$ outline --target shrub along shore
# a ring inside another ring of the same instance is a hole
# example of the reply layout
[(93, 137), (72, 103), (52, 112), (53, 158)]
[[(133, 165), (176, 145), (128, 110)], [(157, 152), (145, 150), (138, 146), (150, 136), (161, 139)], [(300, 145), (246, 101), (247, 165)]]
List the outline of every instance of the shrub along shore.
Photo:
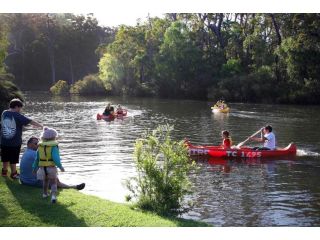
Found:
[(84, 194), (75, 190), (68, 189), (59, 191), (58, 201), (56, 205), (51, 204), (50, 199), (42, 199), (40, 188), (31, 187), (22, 185), (16, 180), (12, 180), (8, 177), (0, 177), (0, 226), (13, 227), (24, 227), (28, 226), (37, 227), (41, 226), (48, 227), (48, 226), (81, 227), (87, 226), (92, 227), (111, 227), (115, 226), (126, 227), (133, 227), (137, 226), (142, 227), (176, 227), (180, 226), (185, 227), (205, 227), (210, 225), (202, 222), (176, 218), (165, 218), (149, 212), (144, 212), (133, 209), (130, 205), (111, 202), (97, 197)]

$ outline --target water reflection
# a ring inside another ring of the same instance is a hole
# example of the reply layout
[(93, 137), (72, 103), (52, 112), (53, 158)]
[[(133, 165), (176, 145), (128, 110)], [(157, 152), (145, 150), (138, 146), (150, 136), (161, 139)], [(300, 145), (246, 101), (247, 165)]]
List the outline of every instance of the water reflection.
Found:
[(318, 203), (320, 195), (319, 192), (319, 187), (312, 189), (307, 185), (301, 184), (299, 174), (308, 175), (312, 180), (319, 173), (317, 169), (313, 167), (312, 171), (302, 171), (301, 167), (302, 163), (300, 160), (281, 160), (259, 159), (238, 159), (232, 160), (212, 158), (204, 158), (196, 160), (201, 166), (200, 173), (192, 177), (196, 184), (196, 194), (194, 198), (196, 205), (192, 212), (184, 216), (209, 222), (219, 226), (317, 226), (320, 222), (319, 218), (320, 210)]

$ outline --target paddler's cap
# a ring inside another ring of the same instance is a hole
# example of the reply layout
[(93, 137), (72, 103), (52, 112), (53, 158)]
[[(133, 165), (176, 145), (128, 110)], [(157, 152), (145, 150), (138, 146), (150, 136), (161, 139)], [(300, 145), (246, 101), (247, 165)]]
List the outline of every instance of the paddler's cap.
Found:
[(41, 135), (41, 139), (53, 139), (57, 137), (58, 135), (57, 131), (56, 130), (52, 128), (45, 127), (44, 126), (43, 131)]

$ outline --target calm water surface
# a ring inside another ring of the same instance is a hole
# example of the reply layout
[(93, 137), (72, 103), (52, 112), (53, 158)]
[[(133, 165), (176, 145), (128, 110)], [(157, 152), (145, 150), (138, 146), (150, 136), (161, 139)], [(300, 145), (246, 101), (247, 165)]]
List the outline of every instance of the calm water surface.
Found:
[[(290, 142), (295, 142), (298, 147), (298, 155), (295, 159), (263, 160), (198, 160), (200, 171), (190, 177), (194, 185), (194, 194), (190, 197), (195, 203), (195, 208), (182, 217), (200, 220), (219, 226), (320, 226), (320, 110), (320, 106), (296, 106), (249, 104), (230, 104), (232, 111), (228, 114), (213, 114), (210, 110), (211, 102), (198, 101), (148, 99), (144, 98), (66, 97), (51, 97), (47, 93), (29, 92), (26, 96), (25, 114), (47, 126), (56, 128), (60, 135), (60, 148), (62, 159), (66, 172), (60, 174), (60, 178), (67, 183), (75, 183), (86, 182), (86, 187), (83, 192), (119, 202), (124, 202), (124, 196), (128, 193), (123, 184), (124, 180), (135, 175), (133, 159), (133, 143), (145, 129), (155, 127), (159, 124), (169, 123), (175, 126), (174, 139), (189, 138), (194, 144), (216, 144), (220, 142), (220, 131), (226, 129), (230, 130), (234, 143), (242, 141), (262, 126), (269, 123), (273, 126), (277, 139), (277, 146), (284, 147)], [(123, 105), (129, 112), (127, 117), (110, 122), (96, 120), (96, 114), (103, 111), (107, 101)], [(25, 142), (31, 135), (40, 136), (40, 130), (29, 128), (24, 133)]]

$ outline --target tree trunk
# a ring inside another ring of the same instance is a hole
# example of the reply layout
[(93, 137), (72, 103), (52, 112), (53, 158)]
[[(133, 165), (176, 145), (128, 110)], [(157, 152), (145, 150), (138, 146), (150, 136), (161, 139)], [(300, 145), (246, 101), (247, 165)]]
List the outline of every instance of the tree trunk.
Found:
[(22, 85), (24, 88), (25, 80), (25, 48), (23, 45), (22, 50)]
[(217, 26), (214, 24), (209, 24), (208, 26), (211, 30), (216, 36), (219, 42), (221, 48), (224, 49), (225, 47), (221, 33), (221, 27), (223, 19), (223, 14), (221, 13), (220, 12), (218, 20), (216, 15), (216, 18), (218, 22)]
[(55, 66), (54, 53), (52, 47), (49, 47), (48, 45), (48, 51), (50, 64), (51, 72), (52, 85), (54, 85), (56, 81), (55, 72)]
[(69, 64), (70, 70), (71, 84), (74, 84), (74, 77), (73, 66), (71, 56), (69, 56)]
[(52, 85), (54, 85), (56, 81), (55, 66), (55, 58), (54, 53), (53, 40), (52, 33), (50, 27), (50, 21), (49, 14), (47, 14), (47, 27), (48, 35), (47, 33), (48, 40), (48, 52), (50, 64), (51, 71)]
[[(274, 14), (269, 14), (269, 15), (271, 18), (273, 25), (275, 29), (278, 40), (278, 46), (280, 46), (282, 41), (281, 35), (280, 34), (280, 30), (278, 25), (274, 16)], [(277, 81), (280, 82), (281, 80), (281, 78), (279, 66), (279, 58), (277, 54), (275, 56), (275, 73)]]
[(140, 82), (141, 84), (145, 82), (144, 69), (144, 65), (142, 64), (140, 68)]
[(168, 15), (173, 21), (177, 21), (177, 13), (168, 13)]
[(271, 17), (276, 33), (278, 40), (278, 44), (280, 47), (282, 40), (279, 27), (275, 19), (274, 14), (269, 14), (270, 18)]

